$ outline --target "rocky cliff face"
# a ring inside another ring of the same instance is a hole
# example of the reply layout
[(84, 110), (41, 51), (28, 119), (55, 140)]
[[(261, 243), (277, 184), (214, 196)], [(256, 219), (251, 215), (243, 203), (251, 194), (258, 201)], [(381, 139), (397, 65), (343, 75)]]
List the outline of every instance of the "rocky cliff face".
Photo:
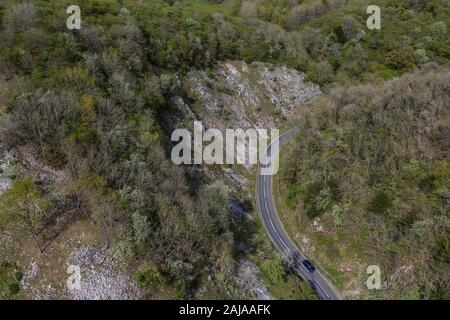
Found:
[[(217, 65), (214, 69), (206, 70), (194, 70), (178, 81), (183, 93), (175, 97), (172, 102), (175, 107), (168, 115), (167, 120), (169, 131), (179, 128), (186, 128), (192, 132), (194, 121), (201, 121), (205, 130), (211, 128), (216, 128), (224, 133), (226, 129), (264, 129), (281, 128), (286, 119), (295, 119), (301, 111), (303, 106), (322, 93), (318, 86), (305, 80), (305, 75), (296, 70), (283, 66), (273, 66), (265, 63), (257, 62), (249, 64), (243, 61), (226, 61)], [(231, 167), (223, 167), (222, 177), (226, 177), (232, 182), (232, 189), (236, 190), (235, 186), (242, 186), (246, 183), (245, 173), (236, 166)], [(252, 169), (251, 165), (246, 165), (246, 169)], [(251, 150), (247, 145), (246, 154)]]
[(201, 71), (191, 71), (183, 81), (183, 86), (193, 101), (192, 110), (199, 120), (204, 122), (205, 127), (214, 127), (222, 130), (226, 128), (261, 128), (266, 129), (278, 127), (283, 119), (290, 117), (304, 104), (321, 94), (320, 89), (315, 85), (306, 81), (303, 74), (295, 70), (283, 66), (275, 67), (262, 63), (256, 62), (249, 65), (242, 61), (226, 61), (209, 72)]

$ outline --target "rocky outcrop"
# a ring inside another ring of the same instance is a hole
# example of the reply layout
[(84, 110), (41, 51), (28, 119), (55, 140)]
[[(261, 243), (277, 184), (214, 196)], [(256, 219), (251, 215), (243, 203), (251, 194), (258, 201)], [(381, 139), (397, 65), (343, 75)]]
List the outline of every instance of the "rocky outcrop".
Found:
[(114, 258), (112, 253), (108, 249), (89, 246), (83, 246), (72, 253), (68, 260), (67, 265), (76, 266), (80, 268), (81, 275), (79, 288), (68, 290), (68, 295), (70, 299), (79, 300), (130, 300), (139, 299), (141, 295), (139, 288), (129, 275), (121, 273), (117, 271), (117, 262)]
[[(241, 129), (245, 130), (251, 128), (268, 130), (281, 127), (285, 118), (294, 119), (304, 105), (322, 93), (318, 86), (305, 80), (304, 74), (296, 70), (283, 66), (273, 66), (266, 63), (256, 62), (249, 65), (243, 61), (227, 61), (219, 64), (212, 70), (192, 70), (183, 78), (178, 78), (178, 83), (183, 87), (184, 97), (178, 96), (172, 99), (172, 104), (178, 112), (172, 112), (167, 120), (168, 125), (171, 130), (184, 127), (192, 131), (194, 121), (201, 121), (205, 130), (211, 128), (219, 129), (225, 138), (224, 133), (226, 129)], [(247, 142), (247, 148), (243, 150), (237, 150), (238, 156), (242, 158), (247, 158), (249, 151), (256, 155), (256, 150), (251, 150)], [(244, 181), (234, 169), (232, 173), (224, 172), (225, 176), (232, 177), (231, 182), (237, 177)], [(247, 170), (253, 167), (249, 164), (245, 164)]]
[(0, 195), (2, 195), (6, 189), (10, 186), (11, 182), (11, 176), (13, 176), (13, 158), (11, 154), (1, 145), (0, 146)]
[(321, 94), (320, 89), (315, 85), (306, 81), (304, 75), (299, 71), (282, 66), (272, 66), (264, 63), (256, 62), (249, 65), (242, 61), (227, 61), (219, 65), (210, 72), (196, 70), (189, 73), (184, 81), (184, 87), (194, 100), (194, 111), (203, 122), (208, 126), (220, 129), (229, 128), (240, 128), (244, 129), (253, 127), (267, 129), (277, 127), (282, 119), (289, 116), (304, 104)]
[(239, 266), (235, 280), (239, 286), (250, 298), (260, 300), (274, 300), (274, 298), (269, 292), (266, 286), (262, 282), (260, 278), (260, 272), (258, 268), (255, 264), (250, 261), (246, 259), (242, 259)]

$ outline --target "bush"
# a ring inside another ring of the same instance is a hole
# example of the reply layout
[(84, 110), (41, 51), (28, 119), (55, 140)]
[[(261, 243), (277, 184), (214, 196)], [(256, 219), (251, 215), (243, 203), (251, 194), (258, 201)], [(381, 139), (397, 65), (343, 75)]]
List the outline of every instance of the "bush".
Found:
[(447, 26), (444, 21), (439, 21), (434, 23), (433, 23), (430, 28), (431, 29), (432, 37), (435, 39), (440, 39), (446, 35), (447, 31)]
[(0, 265), (0, 297), (10, 297), (14, 296), (18, 294), (20, 290), (20, 286), (19, 282), (20, 282), (22, 278), (22, 274), (19, 268), (15, 265), (8, 262), (2, 262)]
[(315, 79), (319, 84), (323, 85), (328, 83), (332, 81), (334, 74), (333, 68), (330, 63), (327, 62), (329, 61), (322, 61), (317, 65), (316, 70)]
[(77, 105), (77, 99), (73, 94), (65, 92), (61, 94), (53, 91), (48, 91), (44, 93), (38, 89), (37, 91), (24, 93), (17, 97), (14, 104), (9, 107), (12, 111), (12, 119), (15, 123), (17, 129), (15, 133), (23, 142), (27, 143), (31, 142), (43, 152), (45, 146), (54, 147), (57, 142), (66, 136), (73, 121), (76, 121), (78, 114), (76, 109)]
[(335, 33), (331, 33), (325, 40), (325, 42), (324, 46), (322, 50), (324, 55), (336, 68), (339, 66), (341, 57), (341, 46), (338, 42), (338, 41), (337, 37)]
[(419, 49), (414, 52), (415, 59), (418, 65), (422, 65), (427, 63), (430, 60), (429, 57), (428, 57), (425, 49)]
[(319, 56), (321, 52), (323, 45), (323, 40), (322, 36), (318, 30), (308, 27), (306, 27), (302, 35), (302, 43), (305, 48), (310, 55), (315, 56)]
[(150, 234), (151, 230), (151, 226), (149, 220), (148, 222), (148, 217), (142, 215), (137, 212), (136, 212), (132, 214), (132, 222), (134, 234), (134, 238), (136, 242), (136, 244), (140, 245), (144, 243), (147, 239)]
[(300, 195), (304, 192), (304, 186), (302, 185), (297, 185), (293, 184), (295, 185), (289, 185), (288, 188), (288, 193), (286, 199), (286, 203), (289, 208), (294, 209), (297, 203), (298, 197)]
[(411, 69), (415, 65), (414, 52), (410, 46), (404, 45), (391, 50), (387, 55), (387, 63), (389, 67), (395, 70), (404, 69)]
[(17, 4), (13, 5), (6, 15), (4, 19), (4, 26), (6, 30), (14, 32), (25, 32), (33, 26), (33, 22), (36, 16), (37, 11), (33, 3), (29, 2), (23, 2), (25, 3)]
[(202, 189), (201, 195), (203, 199), (206, 203), (206, 207), (208, 208), (208, 212), (212, 219), (212, 223), (210, 231), (215, 230), (216, 233), (219, 234), (223, 233), (229, 230), (230, 222), (229, 195), (229, 189), (223, 182), (219, 180), (209, 185)]
[(138, 282), (139, 286), (143, 288), (148, 287), (156, 287), (161, 285), (165, 283), (165, 278), (161, 275), (159, 271), (153, 268), (148, 268), (135, 272), (134, 277), (137, 282)]
[(361, 24), (354, 18), (351, 16), (345, 16), (343, 20), (343, 30), (345, 37), (346, 41), (349, 41), (355, 37), (359, 33), (362, 28)]
[(249, 21), (256, 18), (257, 14), (257, 10), (256, 6), (253, 2), (247, 1), (243, 2), (243, 3), (239, 12), (239, 16), (244, 19), (244, 20)]
[(160, 88), (163, 95), (168, 96), (174, 93), (176, 89), (177, 83), (176, 77), (174, 75), (170, 74), (162, 74), (160, 77)]
[(355, 45), (348, 48), (346, 56), (347, 61), (344, 67), (345, 69), (350, 75), (357, 76), (359, 75), (367, 69), (368, 61), (367, 53), (364, 50), (360, 45)]
[(339, 200), (339, 192), (337, 184), (333, 181), (329, 181), (326, 183), (316, 181), (308, 183), (302, 194), (302, 199), (309, 218), (313, 219), (323, 213), (327, 210), (331, 208), (332, 204), (338, 200)]
[(278, 259), (267, 259), (262, 262), (261, 266), (262, 278), (266, 283), (273, 285), (282, 284), (285, 280), (286, 274), (283, 266), (280, 260)]
[(382, 215), (382, 214), (386, 214), (388, 210), (392, 207), (392, 204), (393, 200), (391, 196), (387, 191), (381, 189), (376, 191), (374, 195), (368, 204), (368, 209), (370, 212)]
[(287, 16), (287, 20), (286, 25), (289, 30), (294, 30), (298, 28), (310, 20), (320, 17), (328, 12), (333, 11), (339, 8), (344, 2), (340, 0), (331, 0), (325, 1), (317, 0), (307, 4), (306, 3), (295, 6), (290, 10)]

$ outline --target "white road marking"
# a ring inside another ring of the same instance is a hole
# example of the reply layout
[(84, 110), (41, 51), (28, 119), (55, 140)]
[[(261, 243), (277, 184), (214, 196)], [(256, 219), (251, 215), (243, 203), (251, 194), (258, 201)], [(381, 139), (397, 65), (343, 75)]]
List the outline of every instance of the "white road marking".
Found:
[(289, 253), (290, 251), (290, 250), (286, 243), (285, 243), (281, 237), (279, 237), (280, 240), (285, 247), (287, 250), (288, 248)]
[(276, 231), (275, 227), (271, 219), (269, 218), (270, 223), (274, 231), (275, 230)]
[(329, 297), (329, 296), (327, 292), (319, 282), (315, 279), (314, 280), (314, 281), (322, 290), (325, 294), (328, 299)]

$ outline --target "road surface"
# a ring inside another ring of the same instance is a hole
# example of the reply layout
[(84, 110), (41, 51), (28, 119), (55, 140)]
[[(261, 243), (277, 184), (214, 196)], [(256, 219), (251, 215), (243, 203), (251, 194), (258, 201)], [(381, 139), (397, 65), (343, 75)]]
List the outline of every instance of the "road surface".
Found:
[[(269, 236), (274, 244), (282, 253), (290, 259), (302, 278), (308, 281), (320, 299), (327, 300), (339, 300), (340, 298), (338, 294), (331, 284), (325, 279), (317, 268), (315, 272), (311, 273), (306, 269), (302, 263), (303, 260), (307, 259), (290, 239), (285, 230), (278, 216), (274, 202), (273, 195), (273, 176), (269, 175), (262, 175), (260, 166), (257, 177), (257, 202), (262, 221)], [(273, 142), (267, 149), (265, 153), (266, 158), (270, 152), (279, 152), (279, 147), (285, 144), (298, 132), (299, 128), (294, 128), (280, 135), (278, 142)]]

